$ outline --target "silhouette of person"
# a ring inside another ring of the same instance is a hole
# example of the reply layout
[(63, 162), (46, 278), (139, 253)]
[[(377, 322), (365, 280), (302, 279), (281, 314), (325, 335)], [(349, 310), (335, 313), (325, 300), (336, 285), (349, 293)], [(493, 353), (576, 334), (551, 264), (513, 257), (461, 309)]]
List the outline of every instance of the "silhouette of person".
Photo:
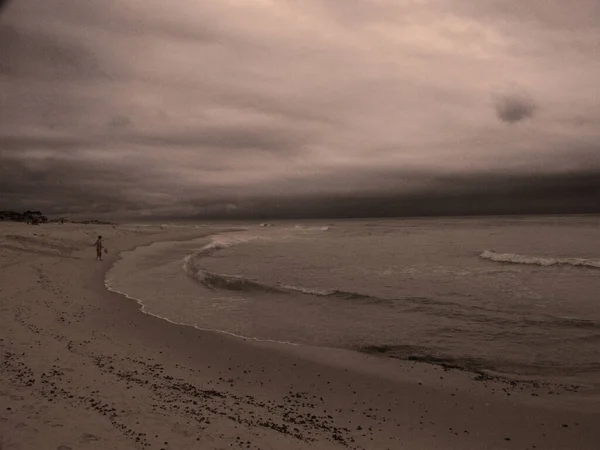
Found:
[(102, 236), (98, 236), (98, 238), (94, 245), (95, 245), (96, 249), (96, 253), (97, 255), (96, 260), (98, 260), (102, 261), (102, 251), (104, 247), (103, 244), (102, 240)]

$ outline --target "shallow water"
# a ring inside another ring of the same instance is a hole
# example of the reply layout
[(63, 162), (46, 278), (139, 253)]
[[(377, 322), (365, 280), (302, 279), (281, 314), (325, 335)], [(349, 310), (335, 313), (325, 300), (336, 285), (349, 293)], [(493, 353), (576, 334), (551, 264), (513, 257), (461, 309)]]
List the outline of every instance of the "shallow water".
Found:
[(142, 302), (147, 312), (178, 322), (258, 339), (355, 349), (400, 358), (421, 359), (470, 369), (569, 382), (600, 383), (600, 306), (597, 293), (600, 286), (600, 217), (540, 217), (536, 218), (491, 218), (334, 221), (297, 224), (288, 222), (269, 227), (248, 224), (246, 231), (220, 234), (207, 241), (157, 243), (125, 253), (107, 275), (107, 286)]

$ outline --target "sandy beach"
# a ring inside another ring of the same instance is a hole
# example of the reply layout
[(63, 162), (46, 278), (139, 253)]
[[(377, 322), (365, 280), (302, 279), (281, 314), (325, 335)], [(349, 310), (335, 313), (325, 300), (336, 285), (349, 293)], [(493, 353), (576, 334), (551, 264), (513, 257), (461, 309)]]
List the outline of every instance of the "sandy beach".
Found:
[[(120, 252), (153, 242), (207, 237), (219, 230), (208, 227), (162, 228), (158, 226), (52, 224), (33, 226), (15, 223), (0, 223), (0, 449), (294, 449), (454, 449), (458, 450), (597, 449), (600, 444), (600, 393), (597, 386), (566, 386), (510, 382), (423, 363), (395, 360), (348, 351), (257, 342), (175, 324), (141, 312), (139, 303), (105, 289), (103, 277)], [(94, 239), (101, 234), (109, 251), (102, 262), (95, 260)]]

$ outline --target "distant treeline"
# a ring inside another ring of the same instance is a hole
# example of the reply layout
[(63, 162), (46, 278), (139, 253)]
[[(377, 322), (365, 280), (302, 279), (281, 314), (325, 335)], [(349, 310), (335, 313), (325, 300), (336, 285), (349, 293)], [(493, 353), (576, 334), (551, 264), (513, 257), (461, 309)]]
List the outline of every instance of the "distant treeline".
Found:
[(11, 211), (0, 211), (0, 221), (6, 221), (21, 222), (35, 225), (49, 223), (59, 223), (96, 224), (113, 224), (109, 222), (97, 220), (91, 220), (77, 221), (67, 218), (49, 219), (39, 211), (28, 210), (22, 213)]
[(24, 222), (29, 224), (33, 224), (48, 223), (48, 218), (39, 211), (34, 211), (28, 210), (22, 213), (11, 211), (0, 211), (0, 220), (5, 221)]

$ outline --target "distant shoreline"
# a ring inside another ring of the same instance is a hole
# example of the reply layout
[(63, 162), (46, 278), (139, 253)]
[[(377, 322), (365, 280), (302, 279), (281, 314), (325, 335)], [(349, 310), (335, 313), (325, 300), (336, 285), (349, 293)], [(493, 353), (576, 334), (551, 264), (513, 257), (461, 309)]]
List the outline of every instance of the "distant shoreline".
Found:
[(181, 224), (209, 224), (216, 223), (220, 224), (237, 223), (250, 223), (254, 224), (267, 223), (287, 223), (294, 222), (298, 223), (307, 222), (346, 221), (387, 220), (425, 220), (448, 219), (524, 219), (547, 218), (596, 218), (600, 218), (600, 213), (582, 213), (580, 214), (531, 214), (513, 215), (509, 214), (493, 215), (466, 215), (410, 216), (352, 217), (312, 218), (200, 218), (159, 218), (155, 219), (139, 220), (128, 218), (118, 222), (120, 224), (141, 224), (158, 225)]

